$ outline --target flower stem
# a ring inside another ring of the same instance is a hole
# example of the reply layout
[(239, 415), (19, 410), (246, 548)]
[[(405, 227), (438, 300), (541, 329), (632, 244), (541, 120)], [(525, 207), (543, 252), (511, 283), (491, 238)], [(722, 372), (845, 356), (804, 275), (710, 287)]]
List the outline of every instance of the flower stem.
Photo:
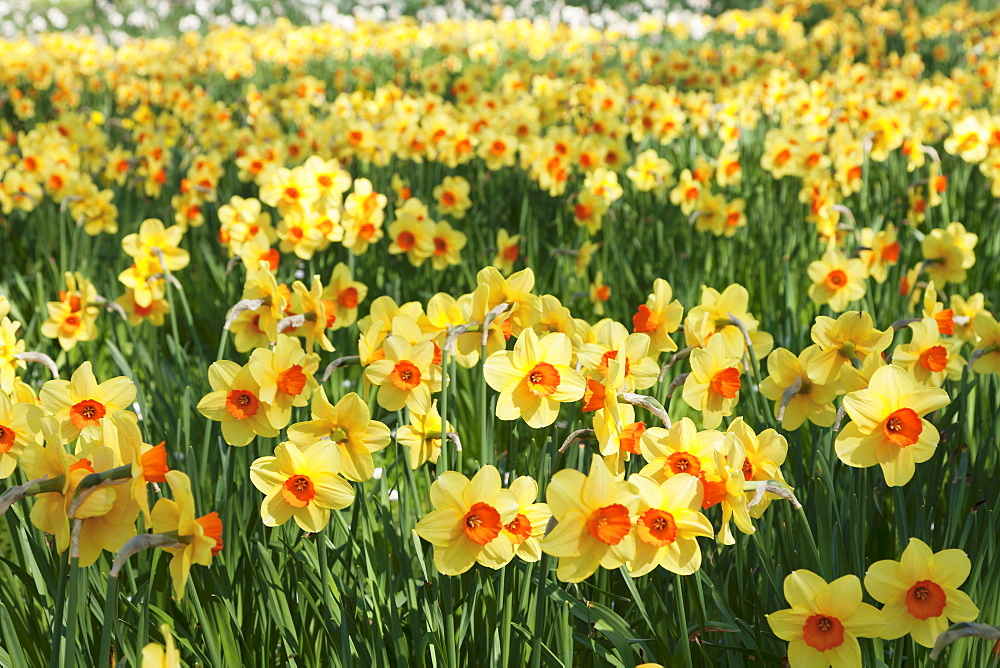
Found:
[(65, 668), (75, 668), (77, 656), (76, 633), (80, 600), (80, 575), (79, 558), (71, 555), (69, 570), (70, 568), (67, 616), (65, 642), (62, 665)]
[(109, 576), (107, 584), (103, 623), (98, 664), (100, 668), (108, 668), (110, 664), (111, 646), (118, 615), (118, 600), (119, 578), (115, 576)]

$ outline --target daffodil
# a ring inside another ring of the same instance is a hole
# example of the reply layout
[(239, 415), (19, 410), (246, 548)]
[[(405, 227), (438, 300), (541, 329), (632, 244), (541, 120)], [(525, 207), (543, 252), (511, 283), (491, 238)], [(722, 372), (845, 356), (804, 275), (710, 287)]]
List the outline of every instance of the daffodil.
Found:
[(502, 489), (500, 474), (493, 466), (487, 465), (480, 469), (471, 480), (456, 471), (446, 471), (431, 485), (430, 497), (434, 510), (420, 520), (414, 530), (422, 538), (434, 546), (434, 563), (439, 572), (445, 575), (456, 575), (466, 572), (476, 562), (493, 569), (499, 569), (513, 558), (514, 550), (510, 535), (504, 528), (516, 520), (520, 510), (516, 496), (509, 490)]
[(531, 427), (538, 428), (552, 424), (558, 415), (560, 403), (580, 400), (585, 390), (585, 383), (581, 374), (568, 366), (572, 357), (572, 347), (568, 337), (560, 333), (549, 333), (539, 339), (532, 329), (525, 329), (515, 344), (513, 351), (500, 351), (490, 356), (484, 363), (484, 375), (489, 386), (500, 393), (496, 406), (496, 416), (503, 420), (514, 420), (520, 417)]
[(679, 329), (683, 314), (683, 307), (678, 300), (673, 299), (672, 287), (665, 279), (656, 278), (653, 285), (653, 292), (649, 295), (645, 304), (639, 306), (632, 320), (634, 332), (648, 335), (651, 340), (649, 348), (652, 353), (677, 351), (677, 346), (670, 336)]
[(769, 626), (778, 637), (788, 642), (788, 660), (791, 668), (816, 668), (858, 666), (862, 665), (861, 649), (857, 639), (861, 637), (879, 637), (886, 630), (885, 616), (872, 606), (862, 602), (861, 582), (856, 575), (847, 575), (828, 583), (815, 573), (802, 569), (790, 573), (784, 580), (784, 595), (791, 608), (766, 615)]
[[(777, 348), (767, 357), (767, 368), (770, 375), (760, 383), (760, 393), (767, 398), (775, 401), (774, 414), (777, 419), (781, 415), (781, 426), (788, 431), (798, 429), (806, 419), (819, 426), (828, 427), (833, 424), (836, 412), (833, 402), (838, 393), (836, 385), (819, 383), (818, 369), (814, 367), (813, 376), (809, 372), (811, 359), (820, 353), (818, 346), (814, 345), (805, 349), (798, 357), (784, 348)], [(784, 395), (794, 389), (787, 401)], [(792, 388), (797, 384), (797, 389)]]
[(705, 347), (692, 350), (690, 355), (691, 371), (684, 383), (682, 397), (689, 406), (702, 412), (703, 427), (711, 429), (719, 425), (723, 416), (731, 415), (735, 404), (739, 399), (739, 391), (741, 387), (741, 369), (742, 343), (739, 348), (731, 348), (731, 342), (722, 336), (712, 336)]
[(407, 459), (411, 469), (416, 469), (426, 462), (436, 463), (440, 454), (442, 443), (442, 428), (446, 431), (454, 431), (453, 425), (449, 422), (443, 424), (435, 402), (425, 416), (411, 411), (409, 415), (410, 423), (397, 428), (396, 437), (399, 444), (407, 448)]
[(241, 367), (236, 363), (226, 360), (220, 360), (212, 364), (209, 369), (209, 381), (213, 391), (203, 397), (197, 406), (200, 413), (211, 420), (221, 422), (223, 436), (227, 443), (236, 446), (245, 446), (257, 435), (267, 438), (277, 436), (278, 431), (267, 418), (271, 407), (260, 398), (261, 389), (248, 367)]
[(572, 469), (563, 469), (554, 474), (546, 490), (546, 501), (558, 524), (542, 540), (541, 547), (543, 552), (558, 558), (557, 577), (562, 582), (581, 582), (590, 576), (599, 566), (610, 569), (617, 568), (634, 559), (636, 547), (633, 529), (635, 516), (640, 500), (635, 486), (628, 482), (615, 479), (601, 458), (594, 454), (588, 475)]
[(11, 321), (5, 313), (0, 319), (0, 391), (8, 393), (12, 392), (17, 371), (26, 367), (26, 363), (16, 356), (25, 351), (25, 342), (16, 336), (20, 327), (20, 323)]
[(887, 623), (881, 637), (892, 640), (908, 634), (920, 645), (932, 648), (939, 635), (955, 622), (970, 622), (976, 619), (980, 611), (968, 595), (958, 590), (968, 577), (971, 569), (970, 558), (960, 549), (949, 549), (934, 553), (922, 540), (911, 538), (899, 561), (885, 560), (872, 564), (865, 575), (864, 584), (869, 594), (884, 605), (882, 611)]
[(176, 547), (163, 547), (172, 556), (169, 567), (175, 596), (179, 602), (183, 597), (191, 566), (195, 564), (206, 566), (210, 565), (213, 557), (223, 548), (223, 528), (217, 512), (195, 518), (195, 505), (189, 478), (185, 473), (176, 470), (167, 472), (165, 477), (172, 494), (172, 499), (160, 498), (151, 510), (151, 520), (153, 531), (157, 533), (169, 533), (177, 536), (177, 540), (184, 545)]
[(54, 379), (46, 382), (41, 389), (40, 396), (43, 409), (59, 421), (63, 438), (67, 442), (73, 440), (87, 427), (98, 426), (104, 418), (131, 405), (136, 395), (136, 388), (129, 378), (122, 376), (116, 377), (99, 384), (94, 375), (90, 361), (86, 361), (74, 371), (70, 380)]
[(279, 428), (287, 425), (290, 419), (292, 407), (300, 407), (308, 405), (310, 399), (318, 384), (314, 377), (319, 365), (319, 356), (314, 353), (305, 353), (298, 339), (279, 333), (274, 349), (260, 348), (253, 352), (247, 366), (251, 375), (259, 387), (258, 399), (268, 405), (267, 417), (272, 426)]
[(265, 497), (261, 505), (261, 517), (267, 527), (281, 526), (292, 518), (303, 531), (315, 533), (320, 531), (328, 524), (331, 510), (344, 509), (353, 502), (355, 495), (351, 485), (338, 475), (342, 462), (339, 448), (330, 441), (321, 440), (302, 447), (292, 442), (281, 443), (275, 448), (274, 455), (257, 458), (251, 466), (250, 477), (254, 485)]
[(690, 418), (685, 417), (674, 423), (669, 430), (659, 427), (651, 427), (645, 430), (641, 437), (640, 446), (641, 453), (647, 464), (641, 470), (642, 475), (660, 483), (676, 475), (685, 474), (706, 481), (707, 477), (717, 479), (715, 472), (715, 452), (723, 445), (724, 433), (714, 430), (698, 430)]
[(963, 342), (959, 339), (945, 339), (940, 336), (937, 320), (931, 318), (925, 318), (918, 322), (911, 323), (912, 337), (910, 343), (897, 346), (893, 352), (893, 364), (909, 372), (921, 384), (934, 387), (940, 387), (945, 379), (956, 380), (961, 379), (962, 370), (965, 365), (965, 359), (958, 354)]
[(513, 520), (503, 526), (503, 533), (507, 535), (513, 547), (514, 555), (527, 562), (537, 562), (541, 557), (540, 542), (545, 533), (551, 515), (547, 503), (536, 503), (538, 485), (530, 476), (520, 476), (510, 483), (509, 490), (518, 503), (518, 511)]
[(434, 344), (427, 340), (414, 345), (399, 336), (389, 336), (383, 344), (384, 358), (371, 363), (365, 370), (365, 378), (374, 385), (379, 387), (377, 398), (378, 404), (388, 411), (397, 411), (406, 406), (411, 410), (424, 414), (430, 409), (431, 395), (441, 390), (442, 372), (439, 364), (434, 364)]
[[(744, 448), (744, 460), (741, 468), (745, 482), (774, 480), (783, 483), (784, 479), (780, 467), (786, 459), (788, 449), (787, 440), (773, 429), (767, 429), (758, 434), (744, 421), (741, 416), (731, 422), (726, 433), (726, 439), (737, 439)], [(767, 492), (760, 502), (749, 508), (750, 517), (760, 518), (775, 496)]]
[(974, 249), (978, 239), (977, 235), (966, 231), (965, 226), (958, 222), (953, 222), (943, 229), (937, 227), (924, 237), (921, 246), (924, 262), (924, 268), (930, 278), (936, 283), (943, 286), (947, 283), (961, 283), (965, 281), (967, 272), (975, 263), (976, 259)]
[(831, 310), (838, 312), (844, 311), (851, 302), (861, 299), (866, 291), (867, 270), (863, 261), (857, 258), (848, 258), (839, 250), (832, 248), (823, 255), (822, 259), (809, 264), (808, 274), (812, 282), (808, 292), (810, 298), (818, 304), (828, 304)]
[(826, 316), (817, 316), (811, 331), (811, 338), (819, 347), (820, 352), (811, 356), (807, 362), (807, 371), (812, 379), (824, 385), (832, 383), (840, 377), (841, 370), (850, 366), (856, 361), (863, 360), (872, 353), (880, 353), (888, 348), (893, 338), (893, 331), (891, 327), (884, 330), (875, 329), (871, 315), (866, 312), (849, 311), (842, 314), (835, 320)]
[(371, 418), (367, 404), (354, 392), (346, 394), (334, 406), (327, 398), (324, 390), (321, 386), (313, 396), (311, 407), (312, 420), (291, 425), (288, 430), (288, 439), (301, 447), (327, 438), (339, 448), (341, 456), (341, 466), (339, 473), (349, 480), (361, 482), (371, 479), (375, 469), (372, 454), (385, 448), (390, 443), (390, 433), (387, 426)]
[(174, 642), (169, 625), (161, 624), (160, 629), (164, 639), (164, 645), (154, 642), (149, 643), (142, 648), (142, 662), (140, 668), (181, 668), (181, 655)]
[(713, 537), (713, 526), (701, 512), (703, 489), (697, 478), (688, 475), (674, 476), (659, 484), (641, 475), (633, 475), (628, 479), (638, 490), (640, 503), (636, 511), (635, 534), (635, 554), (629, 565), (630, 574), (634, 577), (639, 577), (659, 567), (680, 575), (690, 575), (701, 567), (702, 555), (696, 537)]
[(922, 416), (949, 404), (950, 398), (943, 389), (922, 387), (907, 371), (895, 366), (886, 366), (875, 370), (866, 389), (850, 393), (844, 397), (844, 406), (852, 421), (843, 428), (836, 439), (835, 447), (840, 460), (850, 466), (863, 468), (880, 464), (888, 486), (904, 486), (913, 476), (916, 464), (926, 461), (932, 456), (940, 437), (936, 428)]
[(502, 228), (497, 231), (496, 246), (497, 250), (492, 263), (502, 274), (507, 275), (513, 271), (514, 264), (518, 259), (520, 255), (520, 235), (511, 235), (504, 229)]
[(972, 366), (973, 371), (980, 374), (993, 373), (1000, 374), (1000, 325), (992, 314), (985, 311), (976, 315), (974, 322), (975, 332), (978, 338), (978, 343), (973, 353), (976, 358)]
[(9, 477), (16, 467), (18, 458), (27, 446), (33, 444), (40, 444), (42, 433), (41, 428), (42, 412), (40, 408), (31, 404), (20, 402), (12, 402), (6, 393), (0, 390), (0, 480)]

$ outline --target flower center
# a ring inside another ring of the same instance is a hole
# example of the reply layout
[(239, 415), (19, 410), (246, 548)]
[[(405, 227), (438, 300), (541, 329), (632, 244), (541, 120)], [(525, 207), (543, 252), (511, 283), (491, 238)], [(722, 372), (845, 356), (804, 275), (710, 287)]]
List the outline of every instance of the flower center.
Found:
[(231, 390), (227, 396), (226, 403), (226, 409), (233, 417), (239, 420), (243, 420), (252, 417), (257, 413), (259, 406), (259, 402), (256, 396), (251, 392), (244, 390)]
[(809, 616), (803, 626), (803, 638), (809, 646), (821, 652), (839, 647), (844, 642), (844, 628), (840, 620), (835, 617), (819, 614)]
[(14, 444), (16, 436), (16, 433), (11, 429), (3, 425), (0, 425), (0, 454), (10, 451)]
[(754, 475), (754, 468), (752, 462), (746, 457), (742, 467), (742, 472), (746, 481), (752, 480)]
[(918, 360), (920, 365), (929, 371), (934, 372), (938, 372), (943, 370), (947, 367), (948, 357), (947, 351), (944, 346), (938, 345), (924, 350), (920, 355)]
[(637, 531), (639, 539), (656, 547), (663, 547), (674, 542), (677, 537), (677, 527), (673, 515), (663, 510), (652, 508), (643, 513), (638, 522)]
[(625, 426), (619, 438), (620, 449), (626, 452), (633, 454), (640, 455), (639, 443), (643, 434), (646, 429), (644, 422), (635, 422)]
[(294, 365), (279, 374), (277, 381), (277, 387), (279, 391), (287, 395), (296, 396), (302, 393), (307, 383), (307, 376), (303, 373), (301, 365)]
[(844, 287), (848, 281), (846, 273), (841, 270), (837, 269), (830, 272), (825, 279), (825, 286), (831, 290), (836, 291)]
[(359, 298), (357, 289), (353, 287), (348, 287), (339, 293), (337, 300), (340, 305), (345, 308), (354, 308), (358, 305)]
[(654, 332), (658, 326), (658, 317), (645, 305), (640, 305), (636, 313), (633, 317), (633, 331), (637, 333), (647, 333)]
[(292, 186), (290, 186), (285, 188), (284, 193), (285, 197), (289, 200), (294, 201), (298, 201), (301, 195), (298, 189)]
[(689, 453), (683, 452), (674, 452), (667, 457), (667, 467), (671, 470), (673, 475), (680, 474), (686, 474), (694, 476), (698, 476), (701, 471), (700, 460)]
[(463, 528), (468, 539), (479, 545), (486, 545), (495, 539), (503, 528), (499, 512), (493, 507), (483, 502), (476, 502), (469, 510), (463, 519)]
[(883, 432), (887, 439), (899, 447), (906, 447), (916, 443), (923, 429), (921, 418), (911, 408), (901, 408), (890, 414), (883, 424)]
[(440, 255), (446, 254), (448, 251), (448, 245), (447, 240), (441, 237), (435, 237), (433, 241), (434, 241), (435, 250), (435, 254)]
[(448, 206), (453, 206), (456, 202), (456, 197), (453, 193), (449, 191), (445, 191), (442, 195), (441, 200), (443, 205)]
[(736, 397), (741, 386), (741, 383), (739, 370), (734, 367), (729, 367), (714, 374), (710, 382), (710, 387), (711, 391), (727, 399), (731, 399)]
[(947, 602), (947, 597), (941, 586), (931, 580), (922, 580), (915, 583), (908, 591), (906, 595), (906, 603), (909, 613), (918, 619), (923, 620), (934, 617), (939, 617), (943, 612)]
[(75, 404), (70, 410), (70, 417), (76, 428), (81, 430), (85, 427), (99, 424), (100, 420), (105, 416), (106, 410), (103, 404), (95, 400), (89, 399)]
[(421, 373), (418, 367), (411, 362), (406, 360), (402, 360), (396, 363), (390, 376), (391, 381), (398, 389), (406, 391), (411, 390), (418, 386), (421, 381)]
[(519, 513), (510, 523), (504, 526), (505, 531), (512, 535), (510, 537), (513, 544), (518, 545), (524, 542), (531, 537), (532, 529), (532, 525), (525, 515)]
[(590, 534), (599, 541), (612, 546), (620, 543), (631, 530), (631, 521), (628, 510), (623, 504), (612, 504), (593, 511), (587, 521), (587, 527)]
[(142, 453), (140, 462), (143, 469), (143, 477), (147, 482), (166, 483), (165, 475), (168, 471), (165, 441)]
[(215, 540), (215, 545), (211, 548), (211, 553), (214, 558), (224, 547), (224, 543), (222, 538), (223, 530), (223, 526), (217, 512), (213, 512), (196, 519), (196, 521), (202, 528), (205, 535)]
[(407, 251), (413, 247), (415, 240), (413, 233), (409, 231), (403, 231), (398, 236), (396, 242), (397, 244), (402, 250)]
[(546, 397), (552, 395), (558, 387), (560, 382), (560, 377), (559, 373), (551, 364), (544, 362), (538, 362), (529, 372), (526, 377), (528, 382), (528, 389), (534, 395), (540, 397)]
[(309, 504), (315, 495), (314, 487), (310, 478), (303, 474), (297, 474), (288, 478), (282, 488), (282, 497), (288, 504), (296, 508), (302, 508)]

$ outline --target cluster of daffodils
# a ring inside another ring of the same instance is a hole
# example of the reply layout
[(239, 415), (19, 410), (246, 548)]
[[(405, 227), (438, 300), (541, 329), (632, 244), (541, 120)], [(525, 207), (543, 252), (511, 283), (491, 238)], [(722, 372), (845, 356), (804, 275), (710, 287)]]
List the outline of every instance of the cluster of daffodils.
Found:
[(863, 601), (861, 581), (856, 575), (846, 575), (828, 583), (820, 576), (808, 570), (797, 570), (787, 576), (784, 582), (784, 595), (791, 608), (767, 615), (768, 624), (778, 637), (788, 642), (788, 661), (793, 666), (850, 666), (863, 665), (858, 637), (896, 639), (909, 635), (919, 645), (930, 648), (951, 623), (974, 621), (981, 612), (968, 595), (958, 589), (970, 575), (971, 563), (967, 555), (957, 548), (935, 552), (921, 540), (912, 537), (898, 560), (883, 560), (872, 564), (864, 578), (864, 586), (871, 598), (884, 605), (881, 610)]
[[(144, 439), (138, 416), (131, 410), (137, 390), (126, 376), (97, 382), (89, 362), (84, 362), (68, 380), (53, 379), (43, 384), (37, 397), (26, 383), (0, 390), (0, 478), (9, 478), (18, 467), (29, 482), (8, 488), (0, 500), (0, 514), (28, 495), (35, 497), (29, 520), (38, 529), (54, 536), (55, 547), (61, 554), (68, 550), (73, 563), (85, 568), (93, 564), (103, 551), (126, 556), (152, 545), (159, 545), (172, 555), (170, 570), (176, 597), (182, 599), (192, 564), (208, 565), (223, 546), (222, 524), (216, 512), (196, 517), (191, 483), (186, 473), (168, 468), (166, 444), (150, 445)], [(149, 486), (168, 484), (171, 498), (159, 498), (151, 505)], [(137, 535), (136, 522), (140, 514), (153, 533)]]

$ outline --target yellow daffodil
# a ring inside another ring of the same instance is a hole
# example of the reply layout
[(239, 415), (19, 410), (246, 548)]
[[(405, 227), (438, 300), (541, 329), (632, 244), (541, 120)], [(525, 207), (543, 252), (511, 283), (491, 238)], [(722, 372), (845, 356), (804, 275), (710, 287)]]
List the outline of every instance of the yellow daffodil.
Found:
[(553, 516), (559, 524), (542, 539), (541, 548), (545, 553), (558, 558), (557, 577), (562, 582), (581, 582), (590, 576), (599, 566), (610, 569), (618, 568), (635, 558), (634, 517), (639, 506), (640, 499), (633, 484), (623, 481), (616, 481), (601, 458), (594, 454), (588, 475), (572, 469), (564, 469), (555, 473), (546, 490), (546, 499)]
[(428, 340), (414, 345), (399, 336), (390, 336), (383, 342), (384, 357), (371, 363), (365, 370), (365, 378), (374, 385), (379, 386), (377, 397), (379, 405), (389, 411), (397, 411), (406, 406), (411, 410), (423, 414), (429, 410), (431, 402), (431, 395), (441, 390), (442, 371), (439, 364), (432, 363), (435, 356), (434, 344)]
[(924, 269), (932, 280), (939, 285), (965, 282), (967, 270), (974, 265), (976, 259), (974, 249), (978, 239), (977, 234), (969, 233), (960, 222), (953, 222), (943, 229), (934, 229), (923, 239), (921, 247), (924, 260)]
[(160, 629), (164, 639), (164, 645), (154, 642), (149, 643), (142, 648), (142, 662), (140, 668), (181, 668), (181, 655), (174, 642), (169, 625), (161, 624)]
[[(409, 415), (410, 423), (397, 428), (396, 438), (399, 443), (408, 449), (407, 458), (411, 469), (416, 469), (426, 462), (436, 463), (441, 452), (442, 421), (436, 403), (433, 403), (428, 413), (424, 415), (411, 411)], [(443, 428), (449, 432), (454, 431), (453, 425), (449, 421)]]
[[(819, 426), (828, 427), (833, 424), (836, 412), (833, 402), (839, 392), (834, 384), (823, 384), (818, 382), (820, 369), (814, 368), (813, 375), (809, 374), (810, 362), (817, 354), (821, 354), (818, 346), (814, 345), (805, 349), (798, 357), (784, 348), (777, 348), (767, 357), (767, 368), (769, 376), (760, 383), (760, 393), (767, 398), (775, 401), (774, 414), (777, 419), (781, 414), (781, 427), (787, 430), (797, 430), (806, 419)], [(786, 403), (784, 395), (798, 382), (798, 389), (793, 392), (790, 399)]]
[(889, 486), (904, 486), (913, 476), (916, 463), (927, 461), (932, 456), (939, 439), (938, 430), (922, 416), (948, 404), (950, 400), (945, 390), (923, 387), (908, 373), (896, 366), (886, 366), (875, 370), (867, 388), (845, 395), (844, 407), (853, 421), (841, 429), (834, 446), (841, 461), (850, 466), (862, 468), (880, 465)]
[(851, 302), (861, 299), (866, 291), (867, 270), (863, 261), (857, 258), (848, 258), (839, 250), (832, 248), (824, 254), (822, 259), (809, 264), (808, 274), (812, 282), (808, 292), (811, 299), (818, 304), (828, 304), (831, 310), (838, 312), (844, 311)]
[(266, 496), (261, 505), (261, 516), (265, 525), (271, 527), (280, 526), (292, 518), (303, 531), (315, 533), (320, 531), (329, 523), (330, 511), (346, 508), (353, 502), (355, 495), (351, 485), (338, 475), (342, 461), (339, 448), (332, 442), (321, 440), (301, 447), (291, 442), (278, 444), (273, 455), (256, 459), (251, 466), (250, 476), (254, 486)]
[(955, 622), (970, 622), (976, 619), (980, 611), (967, 594), (958, 590), (970, 573), (971, 563), (966, 553), (958, 549), (949, 549), (934, 553), (927, 544), (917, 538), (911, 538), (899, 561), (885, 560), (872, 564), (865, 575), (864, 584), (869, 594), (884, 605), (882, 612), (888, 624), (881, 634), (883, 638), (894, 639), (909, 634), (920, 646), (933, 647), (939, 635)]
[(702, 412), (702, 421), (705, 428), (711, 429), (719, 425), (723, 417), (732, 414), (734, 405), (738, 402), (741, 385), (741, 361), (743, 345), (735, 349), (725, 337), (716, 335), (710, 338), (705, 348), (695, 348), (690, 355), (691, 371), (684, 383), (682, 397), (689, 406)]
[(959, 339), (945, 339), (940, 336), (937, 320), (930, 318), (925, 318), (918, 322), (911, 323), (912, 337), (910, 343), (897, 346), (893, 352), (893, 364), (912, 374), (917, 381), (926, 386), (940, 387), (945, 379), (960, 380), (966, 360), (958, 354), (963, 342)]
[(420, 520), (414, 530), (422, 538), (434, 546), (434, 563), (439, 572), (445, 575), (458, 575), (467, 571), (477, 562), (492, 569), (499, 569), (513, 559), (514, 551), (510, 535), (504, 528), (516, 520), (520, 510), (518, 500), (512, 492), (501, 488), (500, 474), (494, 466), (487, 465), (480, 469), (471, 480), (456, 471), (446, 471), (431, 485), (430, 497), (434, 510)]
[(6, 392), (0, 391), (0, 480), (9, 477), (16, 467), (18, 459), (26, 447), (31, 444), (40, 445), (42, 412), (40, 408), (31, 404), (11, 401)]
[(104, 418), (131, 405), (136, 395), (136, 387), (128, 377), (120, 376), (98, 384), (89, 360), (75, 370), (69, 381), (58, 379), (47, 381), (41, 389), (40, 396), (43, 409), (59, 421), (63, 438), (67, 442), (73, 440), (87, 427), (98, 426)]
[(499, 351), (486, 359), (483, 372), (489, 386), (500, 393), (496, 406), (496, 416), (503, 420), (523, 418), (530, 427), (539, 428), (552, 424), (558, 415), (560, 404), (580, 400), (585, 392), (585, 383), (581, 374), (568, 366), (572, 357), (572, 347), (568, 337), (560, 333), (549, 333), (539, 339), (532, 329), (525, 329), (515, 344), (513, 351)]
[(537, 562), (541, 557), (541, 540), (545, 533), (551, 515), (547, 503), (536, 503), (538, 485), (530, 476), (520, 476), (510, 483), (509, 490), (517, 502), (519, 510), (513, 520), (503, 526), (503, 532), (509, 539), (513, 547), (514, 555), (527, 562)]
[(245, 446), (257, 435), (267, 438), (277, 436), (278, 431), (269, 420), (270, 405), (260, 399), (261, 390), (248, 366), (242, 367), (228, 360), (221, 360), (212, 364), (209, 369), (209, 381), (213, 391), (203, 397), (197, 406), (200, 413), (211, 420), (221, 422), (222, 434), (227, 443), (236, 446)]
[(635, 534), (635, 554), (629, 565), (630, 574), (635, 578), (650, 572), (658, 566), (680, 575), (690, 575), (701, 567), (702, 555), (696, 537), (712, 537), (714, 532), (711, 524), (701, 512), (703, 491), (698, 479), (689, 475), (674, 476), (659, 484), (641, 475), (632, 475), (629, 480), (638, 490), (640, 503), (636, 511)]
[(992, 314), (984, 311), (976, 315), (974, 322), (975, 332), (978, 338), (978, 343), (973, 353), (976, 358), (972, 366), (973, 371), (980, 374), (993, 373), (1000, 374), (1000, 325)]
[(784, 595), (791, 608), (766, 615), (769, 626), (778, 637), (788, 642), (788, 660), (791, 668), (819, 668), (862, 665), (861, 649), (857, 639), (861, 637), (879, 637), (887, 627), (884, 615), (872, 606), (862, 602), (861, 582), (856, 575), (847, 575), (828, 583), (815, 573), (802, 569), (789, 574), (784, 580)]
[(883, 331), (875, 329), (871, 315), (866, 312), (849, 311), (842, 314), (835, 320), (826, 316), (818, 316), (811, 330), (811, 339), (819, 346), (820, 352), (810, 357), (807, 363), (807, 373), (818, 382), (824, 385), (832, 383), (840, 377), (841, 370), (849, 367), (856, 361), (864, 360), (871, 353), (880, 353), (888, 348), (893, 338), (893, 331), (891, 327)]
[(305, 353), (298, 339), (279, 333), (274, 350), (259, 348), (253, 352), (247, 366), (250, 373), (259, 388), (258, 399), (268, 405), (267, 418), (271, 425), (280, 428), (288, 424), (293, 406), (299, 407), (308, 405), (310, 399), (318, 384), (314, 377), (319, 365), (319, 356), (314, 353)]

